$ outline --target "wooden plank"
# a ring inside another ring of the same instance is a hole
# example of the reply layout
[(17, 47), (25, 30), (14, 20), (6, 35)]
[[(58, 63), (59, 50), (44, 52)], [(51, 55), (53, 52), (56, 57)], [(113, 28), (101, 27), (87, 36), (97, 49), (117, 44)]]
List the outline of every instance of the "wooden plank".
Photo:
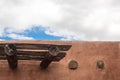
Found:
[[(61, 45), (47, 44), (15, 44), (17, 50), (18, 49), (28, 49), (41, 50), (47, 50), (52, 46), (57, 46), (58, 47), (60, 51), (68, 51), (70, 49), (71, 45)], [(5, 45), (1, 44), (3, 45), (0, 45), (0, 50), (2, 51), (3, 50)]]
[[(46, 55), (53, 56), (51, 55), (53, 53), (54, 55), (54, 52), (57, 50), (54, 51), (50, 51), (53, 52), (51, 53), (48, 49), (50, 48), (52, 50), (55, 48), (56, 49), (60, 48), (62, 50), (63, 48), (63, 51), (64, 51), (68, 48), (64, 48), (67, 46), (69, 46), (70, 49), (70, 46), (68, 45), (66, 45), (63, 47), (60, 46), (62, 45), (57, 45), (57, 48), (56, 45), (52, 45), (44, 44), (46, 45), (42, 44), (39, 44), (41, 47), (41, 48), (45, 49), (46, 47), (48, 48), (45, 50), (40, 50), (36, 49), (36, 46), (34, 49), (30, 48), (38, 45), (36, 44), (5, 44), (7, 45), (2, 44), (0, 50), (1, 48), (1, 54), (0, 52), (1, 59), (5, 59), (5, 56), (3, 55), (7, 55), (6, 57), (8, 61), (9, 65), (14, 63), (10, 61), (13, 61), (13, 59), (11, 55), (9, 55), (7, 54), (12, 54), (10, 53), (15, 52), (16, 58), (16, 59), (21, 60), (40, 60), (48, 58), (45, 56), (48, 56)], [(51, 58), (51, 61), (58, 61), (64, 57), (65, 57), (66, 53), (65, 52), (62, 52), (58, 51), (57, 53), (58, 54), (54, 56), (52, 60)], [(41, 46), (46, 46), (44, 47)]]
[(19, 49), (32, 49), (45, 50), (49, 50), (47, 49), (52, 46), (56, 46), (60, 49), (58, 50), (64, 51), (68, 51), (70, 49), (71, 45), (69, 44), (70, 45), (66, 44), (60, 44), (59, 42), (59, 44), (55, 42), (47, 43), (46, 43), (43, 41), (0, 41), (0, 47), (2, 50), (2, 46), (3, 47), (7, 44), (15, 44), (16, 48)]
[(57, 46), (58, 47), (60, 51), (68, 51), (70, 49), (71, 45), (61, 45), (47, 44), (37, 44), (39, 45), (35, 44), (16, 44), (16, 48), (19, 49), (30, 49), (43, 50), (47, 50), (52, 46)]
[[(16, 52), (17, 55), (19, 60), (41, 60), (44, 59), (47, 54), (49, 54), (49, 52), (45, 50), (36, 50), (22, 49), (18, 49)], [(60, 58), (61, 60), (64, 56), (65, 58), (66, 53), (64, 52), (58, 52), (60, 53), (56, 56), (57, 57), (52, 60), (55, 61), (60, 61)], [(6, 55), (3, 49), (0, 53), (0, 60), (3, 60), (1, 59), (5, 60), (6, 58), (6, 56), (4, 55)], [(38, 56), (38, 57), (37, 58), (37, 56)], [(22, 57), (23, 57), (23, 58), (22, 59)], [(25, 59), (25, 58), (26, 58), (27, 59)], [(32, 59), (30, 59), (30, 58), (31, 58)]]
[[(20, 60), (40, 60), (38, 61), (45, 59), (45, 54), (47, 54), (47, 53), (40, 55), (42, 54), (38, 55), (28, 54), (30, 53), (26, 54), (23, 54), (25, 55), (19, 54), (17, 55), (17, 59)], [(61, 53), (59, 54), (55, 57), (51, 60), (53, 61), (59, 61), (63, 58), (65, 57), (66, 53)], [(0, 55), (0, 60), (6, 60), (6, 58), (7, 60), (6, 55)]]

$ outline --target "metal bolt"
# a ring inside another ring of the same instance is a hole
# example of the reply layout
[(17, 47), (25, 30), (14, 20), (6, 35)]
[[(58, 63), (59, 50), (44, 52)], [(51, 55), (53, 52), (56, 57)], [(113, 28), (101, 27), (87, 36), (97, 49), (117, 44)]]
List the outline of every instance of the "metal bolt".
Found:
[(16, 53), (16, 49), (14, 45), (12, 44), (8, 44), (6, 45), (5, 45), (4, 49), (6, 54), (10, 56), (14, 55), (15, 53), (16, 55), (15, 51)]
[(97, 66), (99, 69), (103, 69), (104, 67), (104, 62), (102, 60), (98, 60), (97, 62)]
[(74, 70), (78, 68), (78, 64), (77, 61), (73, 60), (71, 60), (68, 65), (69, 65), (69, 69), (73, 69)]
[(56, 46), (52, 46), (47, 50), (49, 50), (49, 54), (51, 54), (53, 56), (57, 56), (59, 53), (59, 48)]

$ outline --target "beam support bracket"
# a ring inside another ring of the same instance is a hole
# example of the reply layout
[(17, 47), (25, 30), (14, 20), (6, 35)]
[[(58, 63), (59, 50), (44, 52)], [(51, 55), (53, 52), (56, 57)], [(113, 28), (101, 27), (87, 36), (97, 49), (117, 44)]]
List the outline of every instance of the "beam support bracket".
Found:
[(40, 65), (40, 66), (42, 69), (46, 69), (53, 60), (55, 58), (56, 58), (60, 51), (58, 47), (56, 46), (50, 46), (48, 49), (48, 54), (46, 54), (44, 59), (42, 61)]
[(17, 56), (16, 51), (16, 47), (12, 44), (9, 44), (5, 45), (4, 49), (8, 63), (9, 67), (12, 69), (16, 69), (18, 64)]

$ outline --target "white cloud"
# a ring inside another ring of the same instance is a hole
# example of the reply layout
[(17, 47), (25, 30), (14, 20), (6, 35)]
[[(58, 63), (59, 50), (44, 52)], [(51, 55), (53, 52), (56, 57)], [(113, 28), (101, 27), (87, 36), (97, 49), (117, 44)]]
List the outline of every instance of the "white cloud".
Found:
[[(18, 38), (19, 39), (32, 39), (31, 37), (23, 36), (25, 35), (14, 34), (14, 32), (17, 33), (22, 33), (26, 31), (24, 30), (30, 29), (34, 26), (32, 25), (41, 25), (45, 27), (46, 27), (46, 30), (45, 33), (50, 35), (63, 37), (62, 40), (120, 40), (120, 30), (119, 32), (120, 26), (120, 1), (118, 0), (1, 0), (0, 5), (0, 37), (2, 37), (5, 35), (6, 35), (14, 39)], [(47, 29), (47, 27), (48, 27), (50, 28)], [(21, 38), (17, 37), (20, 36)]]
[(52, 2), (48, 0), (43, 0), (45, 1), (41, 0), (1, 0), (0, 5), (0, 28), (1, 26), (0, 31), (0, 36), (4, 36), (3, 35), (5, 31), (8, 33), (14, 33), (12, 32), (20, 33), (24, 32), (27, 29), (29, 29), (33, 27), (33, 25), (36, 25), (49, 26), (50, 23), (56, 22), (60, 20), (61, 19), (61, 15), (59, 11), (60, 11), (59, 9), (59, 5), (57, 5)]
[[(61, 23), (56, 23), (55, 26), (56, 26), (53, 32), (52, 31), (53, 35), (58, 35), (63, 34), (67, 37), (73, 37), (73, 39), (78, 40), (120, 40), (120, 30), (119, 32), (120, 26), (120, 6), (117, 4), (120, 4), (117, 0), (75, 0), (66, 0), (64, 1), (60, 1), (63, 6), (63, 11), (65, 15), (63, 21), (59, 22)], [(61, 34), (58, 34), (59, 32)], [(68, 31), (63, 31), (66, 30)], [(57, 34), (55, 34), (56, 32)]]
[(13, 34), (8, 34), (7, 36), (13, 39), (18, 40), (33, 40), (33, 38), (31, 37), (27, 37), (23, 35), (17, 34), (11, 33)]

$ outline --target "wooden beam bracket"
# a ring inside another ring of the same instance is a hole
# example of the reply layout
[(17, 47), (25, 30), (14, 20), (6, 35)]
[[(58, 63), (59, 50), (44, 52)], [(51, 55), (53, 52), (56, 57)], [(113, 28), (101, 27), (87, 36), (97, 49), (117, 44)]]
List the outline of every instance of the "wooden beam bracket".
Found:
[(42, 69), (46, 69), (53, 60), (54, 59), (56, 58), (60, 51), (58, 47), (56, 46), (50, 46), (48, 49), (49, 53), (45, 55), (45, 57), (40, 64), (40, 65)]
[(8, 43), (4, 44), (0, 44), (0, 60), (5, 60), (7, 59), (9, 67), (12, 69), (16, 69), (18, 64), (18, 60), (39, 60), (41, 61), (40, 65), (42, 69), (46, 69), (49, 65), (51, 62), (56, 61), (58, 62), (59, 61), (65, 57), (66, 55), (66, 51), (68, 51), (71, 47), (71, 45), (63, 45), (47, 44), (30, 44), (26, 43), (28, 44), (23, 43), (25, 44), (19, 43), (21, 44), (15, 43)]
[(4, 49), (8, 63), (10, 68), (13, 69), (17, 68), (18, 60), (17, 60), (16, 47), (12, 44), (8, 44), (6, 45), (5, 45)]

